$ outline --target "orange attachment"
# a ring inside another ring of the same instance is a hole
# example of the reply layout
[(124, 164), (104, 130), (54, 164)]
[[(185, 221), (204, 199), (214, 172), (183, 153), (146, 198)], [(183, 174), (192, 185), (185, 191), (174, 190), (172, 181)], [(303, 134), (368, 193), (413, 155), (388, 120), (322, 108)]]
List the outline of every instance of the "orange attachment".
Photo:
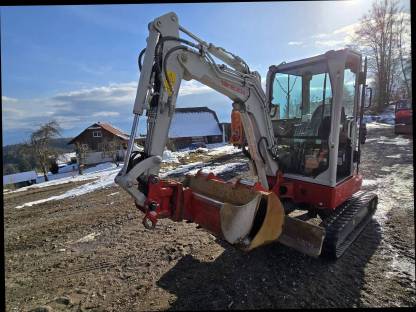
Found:
[(233, 109), (231, 115), (231, 135), (229, 140), (230, 144), (243, 146), (245, 142), (244, 131), (241, 119), (241, 115), (238, 111)]

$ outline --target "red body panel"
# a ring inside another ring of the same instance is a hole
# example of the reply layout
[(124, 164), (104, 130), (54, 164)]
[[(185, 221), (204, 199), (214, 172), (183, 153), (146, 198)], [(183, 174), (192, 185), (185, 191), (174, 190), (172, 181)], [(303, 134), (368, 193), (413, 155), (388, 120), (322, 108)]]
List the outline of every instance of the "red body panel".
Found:
[(395, 115), (396, 120), (404, 119), (405, 118), (410, 118), (411, 120), (412, 114), (412, 109), (401, 109), (403, 110), (398, 110)]
[[(319, 208), (334, 209), (344, 202), (360, 189), (362, 184), (362, 175), (355, 175), (339, 184), (335, 187), (331, 187), (308, 182), (285, 178), (278, 174), (278, 183), (275, 183), (272, 189), (279, 197), (283, 199), (287, 198), (298, 204), (308, 204), (314, 207)], [(274, 177), (269, 177), (269, 183), (272, 182)]]
[(218, 236), (221, 234), (220, 218), (220, 207), (210, 205), (210, 204), (205, 201), (200, 199), (193, 195), (191, 190), (189, 190), (190, 195), (190, 199), (186, 200), (186, 203), (184, 219), (189, 220), (199, 225), (203, 228), (215, 235)]

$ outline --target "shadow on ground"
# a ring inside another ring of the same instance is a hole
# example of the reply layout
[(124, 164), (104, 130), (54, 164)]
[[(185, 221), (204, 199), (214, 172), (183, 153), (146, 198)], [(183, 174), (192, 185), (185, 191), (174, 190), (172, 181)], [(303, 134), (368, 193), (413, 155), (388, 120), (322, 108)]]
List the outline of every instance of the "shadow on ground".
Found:
[(229, 246), (224, 243), (225, 251), (212, 262), (201, 262), (190, 255), (184, 257), (158, 281), (157, 285), (177, 296), (176, 301), (171, 304), (170, 310), (244, 309), (266, 308), (305, 307), (337, 307), (360, 306), (360, 292), (364, 283), (364, 269), (381, 241), (381, 233), (379, 225), (376, 221), (372, 220), (360, 236), (341, 259), (335, 262), (331, 262), (321, 258), (315, 259), (299, 253), (277, 243), (262, 247), (246, 254)]

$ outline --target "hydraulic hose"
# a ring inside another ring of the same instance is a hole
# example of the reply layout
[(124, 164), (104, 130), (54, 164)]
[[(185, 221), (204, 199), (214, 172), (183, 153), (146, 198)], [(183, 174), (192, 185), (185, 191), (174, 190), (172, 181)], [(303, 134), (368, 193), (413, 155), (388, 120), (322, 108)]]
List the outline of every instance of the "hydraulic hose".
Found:
[(146, 50), (146, 48), (144, 48), (140, 53), (138, 59), (138, 64), (140, 72), (141, 72), (142, 68), (142, 58)]

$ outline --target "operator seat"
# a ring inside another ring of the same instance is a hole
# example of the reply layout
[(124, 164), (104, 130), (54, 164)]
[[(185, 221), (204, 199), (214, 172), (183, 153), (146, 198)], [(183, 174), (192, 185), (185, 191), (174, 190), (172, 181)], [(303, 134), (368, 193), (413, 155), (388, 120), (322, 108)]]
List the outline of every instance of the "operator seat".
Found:
[[(328, 105), (320, 104), (315, 110), (312, 115), (309, 127), (312, 131), (312, 135), (317, 136), (321, 139), (328, 139), (329, 133), (330, 133), (331, 119), (330, 113), (329, 109), (332, 108)], [(322, 114), (323, 110), (325, 110), (323, 120), (322, 118)]]

